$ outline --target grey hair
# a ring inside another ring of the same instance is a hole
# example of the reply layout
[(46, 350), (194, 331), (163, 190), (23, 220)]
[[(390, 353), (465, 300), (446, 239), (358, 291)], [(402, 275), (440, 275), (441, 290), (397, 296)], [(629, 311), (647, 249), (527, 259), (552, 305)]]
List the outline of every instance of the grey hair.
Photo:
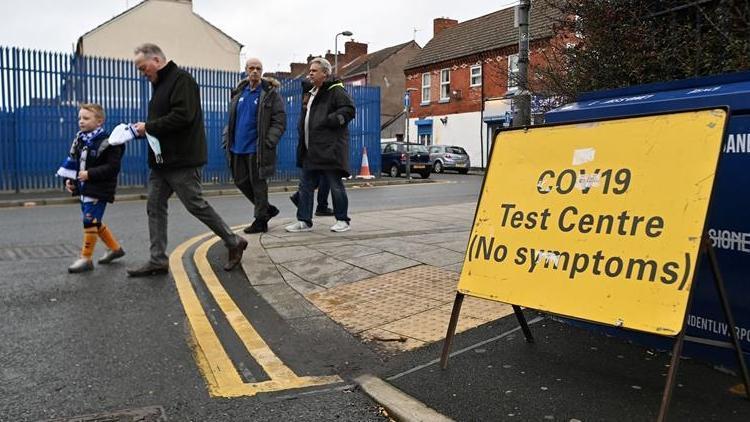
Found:
[(312, 59), (310, 63), (311, 65), (314, 63), (318, 64), (326, 75), (330, 75), (332, 72), (332, 66), (330, 62), (326, 59), (321, 57), (317, 57), (317, 58)]
[(134, 49), (134, 55), (143, 54), (147, 58), (159, 57), (166, 62), (166, 57), (164, 53), (161, 48), (157, 45), (152, 43), (145, 43), (138, 46)]

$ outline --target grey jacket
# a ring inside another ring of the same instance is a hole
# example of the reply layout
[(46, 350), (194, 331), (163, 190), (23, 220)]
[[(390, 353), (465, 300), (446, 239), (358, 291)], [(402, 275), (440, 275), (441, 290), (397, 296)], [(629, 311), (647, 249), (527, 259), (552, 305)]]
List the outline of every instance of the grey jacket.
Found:
[[(258, 172), (260, 177), (264, 179), (272, 177), (275, 173), (277, 156), (276, 148), (286, 128), (286, 116), (284, 102), (277, 90), (280, 85), (278, 81), (272, 78), (261, 78), (261, 91), (258, 105), (257, 128), (258, 138), (257, 153)], [(245, 79), (238, 83), (237, 87), (232, 91), (229, 109), (228, 123), (223, 132), (222, 145), (225, 149), (230, 168), (233, 174), (231, 155), (231, 147), (234, 142), (237, 104), (244, 88), (248, 85), (249, 81)]]

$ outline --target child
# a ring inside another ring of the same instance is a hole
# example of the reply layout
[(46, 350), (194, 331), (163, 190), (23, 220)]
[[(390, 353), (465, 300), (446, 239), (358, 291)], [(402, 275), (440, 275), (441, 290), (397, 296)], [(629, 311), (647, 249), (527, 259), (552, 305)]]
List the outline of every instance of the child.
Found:
[(107, 202), (113, 202), (121, 160), (125, 149), (124, 145), (109, 145), (108, 134), (102, 126), (106, 117), (103, 108), (97, 104), (81, 104), (79, 112), (79, 131), (71, 146), (69, 156), (58, 174), (63, 174), (67, 177), (65, 183), (66, 189), (74, 195), (80, 195), (84, 232), (81, 256), (67, 269), (71, 273), (80, 273), (94, 269), (92, 258), (97, 236), (106, 244), (108, 251), (98, 260), (98, 264), (107, 264), (125, 255), (124, 251), (106, 225), (101, 222)]

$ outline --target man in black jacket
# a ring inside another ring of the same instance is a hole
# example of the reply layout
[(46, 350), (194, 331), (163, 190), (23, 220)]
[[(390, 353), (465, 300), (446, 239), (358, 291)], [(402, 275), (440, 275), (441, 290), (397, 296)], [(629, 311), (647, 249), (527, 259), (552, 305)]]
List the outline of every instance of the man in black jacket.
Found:
[(297, 216), (297, 222), (286, 227), (287, 232), (303, 232), (312, 230), (313, 193), (319, 177), (325, 177), (330, 184), (336, 223), (330, 229), (335, 232), (344, 232), (350, 229), (348, 213), (348, 200), (345, 188), (341, 178), (349, 176), (349, 137), (348, 124), (355, 116), (355, 106), (352, 99), (340, 81), (333, 78), (331, 74), (331, 64), (323, 58), (316, 58), (311, 61), (308, 76), (310, 83), (303, 83), (303, 106), (298, 126), (299, 138), (297, 149), (297, 166), (302, 168), (302, 175)]
[(199, 219), (223, 240), (228, 250), (228, 260), (223, 269), (229, 271), (238, 265), (248, 242), (234, 233), (202, 196), (201, 177), (201, 168), (207, 161), (207, 151), (204, 126), (198, 85), (190, 74), (179, 68), (173, 61), (168, 61), (158, 45), (147, 43), (136, 48), (134, 60), (136, 66), (152, 83), (152, 96), (149, 102), (147, 121), (135, 124), (139, 137), (148, 132), (160, 141), (162, 162), (158, 162), (150, 149), (148, 159), (150, 170), (147, 208), (150, 242), (150, 261), (139, 268), (128, 270), (130, 277), (148, 276), (168, 273), (169, 260), (166, 254), (167, 236), (167, 210), (169, 198), (174, 192), (189, 212)]
[(282, 98), (278, 92), (279, 82), (271, 78), (262, 78), (262, 64), (258, 58), (250, 58), (246, 62), (247, 79), (241, 81), (232, 92), (229, 108), (228, 123), (224, 131), (223, 144), (226, 151), (230, 168), (235, 184), (254, 206), (254, 222), (243, 230), (246, 233), (268, 232), (268, 221), (279, 213), (279, 209), (268, 203), (268, 185), (266, 179), (275, 175), (276, 157), (276, 147), (286, 127), (286, 115)]

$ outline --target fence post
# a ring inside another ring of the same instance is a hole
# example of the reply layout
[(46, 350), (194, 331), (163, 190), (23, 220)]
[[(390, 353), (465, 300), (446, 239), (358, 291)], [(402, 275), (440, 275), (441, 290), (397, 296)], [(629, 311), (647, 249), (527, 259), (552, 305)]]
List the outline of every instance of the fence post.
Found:
[(19, 166), (20, 162), (19, 139), (19, 125), (17, 124), (17, 120), (18, 105), (20, 101), (20, 74), (20, 56), (18, 47), (12, 49), (13, 56), (12, 65), (10, 68), (13, 73), (13, 77), (14, 81), (13, 86), (13, 102), (12, 106), (13, 114), (13, 182), (15, 194), (20, 192), (20, 170)]

